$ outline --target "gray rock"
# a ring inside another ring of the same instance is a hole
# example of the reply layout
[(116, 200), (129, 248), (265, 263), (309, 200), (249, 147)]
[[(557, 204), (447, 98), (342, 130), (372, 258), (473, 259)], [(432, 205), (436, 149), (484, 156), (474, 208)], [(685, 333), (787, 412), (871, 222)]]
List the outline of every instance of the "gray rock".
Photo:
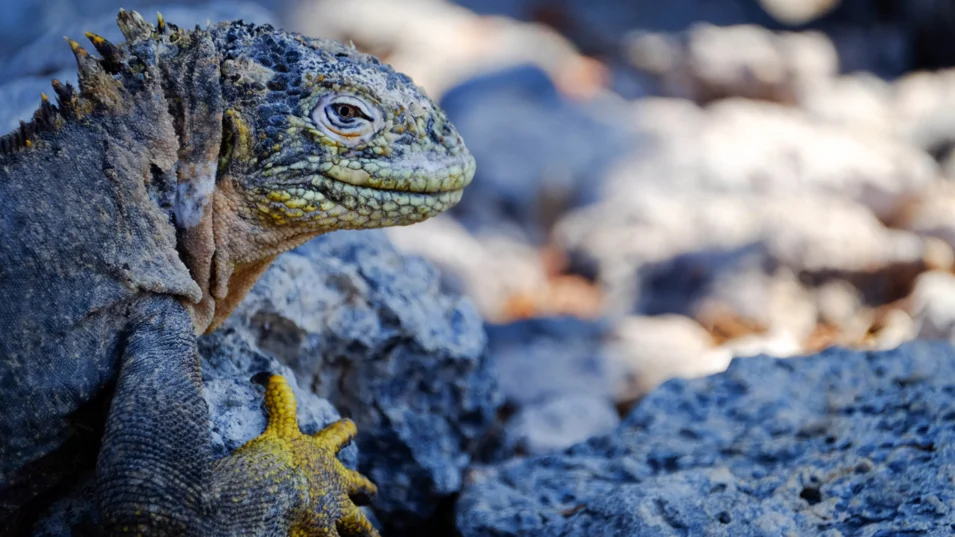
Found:
[(484, 17), (450, 2), (429, 0), (348, 0), (287, 1), (288, 9), (283, 12), (283, 23), (288, 29), (309, 35), (325, 37), (345, 42), (352, 41), (360, 49), (377, 55), (401, 72), (408, 74), (437, 101), (445, 92), (472, 77), (530, 64), (543, 69), (553, 80), (564, 81), (561, 88), (577, 95), (593, 90), (596, 80), (578, 76), (582, 67), (586, 73), (586, 61), (568, 39), (544, 25), (526, 23), (504, 17)]
[[(224, 457), (263, 432), (267, 424), (264, 408), (264, 385), (255, 378), (259, 374), (280, 374), (288, 380), (296, 397), (298, 423), (305, 434), (314, 434), (325, 426), (341, 418), (337, 410), (326, 400), (303, 388), (290, 368), (281, 364), (273, 357), (254, 348), (246, 334), (230, 329), (224, 329), (200, 338), (200, 352), (203, 357), (202, 369), (205, 398), (210, 410), (213, 455), (217, 458)], [(341, 451), (340, 459), (350, 468), (356, 468), (357, 451), (353, 443)]]
[(571, 317), (529, 319), (502, 325), (487, 325), (490, 351), (494, 358), (493, 371), (501, 390), (509, 403), (518, 408), (542, 403), (555, 398), (586, 395), (613, 401), (612, 386), (607, 360), (601, 349), (603, 340), (608, 334), (608, 327), (602, 323), (582, 320)]
[[(301, 384), (327, 400), (358, 424), (359, 469), (380, 486), (373, 508), (385, 526), (407, 530), (427, 521), (441, 503), (460, 490), (462, 473), (491, 427), (501, 400), (489, 371), (482, 322), (469, 300), (441, 292), (437, 271), (423, 259), (399, 255), (381, 231), (339, 232), (324, 236), (279, 257), (224, 326), (222, 331), (289, 366)], [(228, 346), (218, 343), (216, 348), (228, 350)]]
[(622, 107), (614, 101), (574, 102), (561, 95), (543, 70), (530, 66), (522, 66), (470, 79), (444, 95), (441, 104), (468, 143), (468, 147), (480, 164), (474, 182), (453, 213), (471, 230), (504, 228), (513, 230), (514, 235), (533, 243), (543, 242), (550, 226), (564, 210), (594, 200), (599, 179), (612, 161), (623, 154), (632, 141), (624, 123), (617, 120)]
[(948, 535), (955, 522), (952, 476), (955, 406), (955, 349), (947, 345), (916, 341), (891, 351), (865, 353), (833, 349), (811, 357), (782, 360), (762, 356), (735, 360), (726, 372), (702, 379), (670, 381), (648, 395), (615, 432), (573, 447), (560, 455), (540, 456), (473, 471), (456, 507), (457, 526), (463, 537), (506, 536), (674, 536), (681, 535), (745, 536)]
[(620, 422), (618, 414), (611, 402), (604, 398), (587, 395), (570, 395), (552, 399), (537, 405), (532, 405), (519, 411), (507, 424), (507, 443), (519, 452), (531, 454), (539, 454), (564, 449), (593, 437), (611, 432)]
[(617, 403), (632, 403), (665, 381), (675, 377), (688, 378), (700, 377), (723, 371), (729, 363), (732, 356), (727, 350), (716, 348), (713, 336), (694, 320), (684, 316), (667, 314), (648, 316), (627, 316), (614, 325), (613, 334), (605, 347), (614, 387), (614, 398)]

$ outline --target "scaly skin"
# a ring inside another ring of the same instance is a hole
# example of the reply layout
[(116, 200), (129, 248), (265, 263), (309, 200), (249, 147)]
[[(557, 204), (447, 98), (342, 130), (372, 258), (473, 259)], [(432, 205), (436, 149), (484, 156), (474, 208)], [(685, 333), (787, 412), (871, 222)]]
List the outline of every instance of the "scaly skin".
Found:
[(95, 58), (70, 39), (79, 69), (80, 91), (54, 81), (57, 104), (44, 97), (33, 121), (0, 139), (0, 198), (8, 202), (0, 215), (0, 389), (0, 535), (28, 533), (33, 522), (73, 475), (95, 466), (97, 499), (105, 533), (120, 535), (277, 535), (368, 536), (377, 534), (355, 505), (374, 494), (374, 485), (337, 462), (337, 450), (354, 435), (354, 424), (338, 421), (311, 439), (298, 432), (291, 392), (280, 377), (271, 378), (265, 401), (271, 420), (265, 433), (225, 459), (212, 461), (207, 408), (202, 396), (196, 337), (221, 323), (277, 255), (319, 234), (335, 230), (405, 225), (424, 220), (454, 205), (473, 176), (475, 163), (446, 117), (411, 80), (372, 57), (337, 43), (240, 23), (225, 23), (186, 32), (160, 19), (155, 27), (136, 14), (121, 11), (117, 21), (127, 40), (118, 46), (87, 33), (102, 58)]
[(321, 498), (324, 504), (322, 511), (304, 508), (290, 514), (290, 535), (303, 537), (325, 532), (332, 526), (337, 525), (338, 532), (347, 535), (376, 535), (374, 528), (349, 496), (373, 496), (376, 492), (376, 486), (362, 475), (346, 468), (335, 457), (341, 448), (353, 439), (357, 431), (354, 423), (346, 419), (332, 423), (311, 437), (300, 432), (296, 419), (296, 406), (293, 393), (283, 377), (275, 375), (270, 378), (266, 394), (266, 406), (269, 417), (269, 424), (265, 432), (237, 450), (236, 456), (224, 460), (223, 464), (234, 465), (238, 463), (249, 465), (248, 469), (236, 472), (234, 467), (228, 473), (235, 475), (254, 472), (263, 465), (257, 459), (268, 458), (271, 464), (278, 463), (283, 471), (298, 473), (302, 497)]

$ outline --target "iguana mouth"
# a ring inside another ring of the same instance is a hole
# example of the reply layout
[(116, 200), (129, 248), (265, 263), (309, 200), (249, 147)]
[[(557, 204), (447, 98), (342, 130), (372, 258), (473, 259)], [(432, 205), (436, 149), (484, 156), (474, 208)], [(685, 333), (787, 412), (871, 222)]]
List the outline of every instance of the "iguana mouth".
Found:
[(388, 210), (392, 202), (399, 207), (406, 206), (427, 208), (435, 210), (457, 203), (463, 194), (464, 186), (432, 191), (422, 191), (402, 190), (369, 186), (358, 186), (335, 179), (322, 174), (309, 176), (309, 181), (299, 187), (306, 192), (302, 195), (307, 199), (309, 190), (316, 199), (320, 196), (329, 201), (358, 212)]
[(283, 166), (267, 168), (265, 175), (277, 179), (286, 184), (301, 184), (303, 179), (314, 183), (316, 177), (321, 176), (335, 182), (365, 190), (384, 192), (416, 194), (438, 194), (462, 190), (472, 181), (477, 165), (472, 156), (466, 154), (429, 160), (425, 155), (412, 159), (404, 159), (396, 167), (381, 160), (349, 159), (345, 158), (329, 162), (310, 159)]

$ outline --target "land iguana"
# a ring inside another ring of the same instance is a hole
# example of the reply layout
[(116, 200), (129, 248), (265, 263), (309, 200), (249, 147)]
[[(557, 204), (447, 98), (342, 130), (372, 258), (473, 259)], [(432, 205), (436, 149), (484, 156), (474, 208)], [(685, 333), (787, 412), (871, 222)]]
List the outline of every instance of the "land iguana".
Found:
[(476, 165), (447, 116), (409, 78), (354, 47), (239, 21), (186, 31), (161, 19), (154, 27), (137, 13), (120, 11), (117, 21), (126, 41), (117, 45), (87, 33), (100, 58), (68, 39), (78, 65), (78, 88), (53, 80), (56, 104), (45, 96), (30, 122), (0, 139), (0, 199), (3, 203), (0, 256), (0, 526), (10, 534), (29, 530), (31, 516), (78, 465), (79, 447), (95, 436), (95, 487), (102, 532), (113, 535), (266, 535), (377, 536), (357, 504), (375, 493), (375, 484), (339, 463), (336, 454), (356, 433), (349, 420), (337, 421), (312, 437), (301, 434), (296, 421), (294, 397), (282, 376), (268, 378), (265, 398), (269, 421), (266, 431), (225, 459), (212, 460), (208, 409), (203, 397), (196, 337), (219, 326), (278, 254), (328, 231), (414, 224), (458, 203)]

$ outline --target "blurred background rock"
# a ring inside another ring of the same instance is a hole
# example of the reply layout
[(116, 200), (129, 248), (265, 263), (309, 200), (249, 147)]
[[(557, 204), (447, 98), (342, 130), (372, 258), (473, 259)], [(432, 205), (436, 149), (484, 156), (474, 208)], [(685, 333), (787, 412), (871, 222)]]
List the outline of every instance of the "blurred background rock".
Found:
[(943, 0), (292, 0), (180, 2), (137, 0), (49, 0), (5, 3), (0, 15), (0, 125), (6, 130), (31, 113), (52, 77), (73, 81), (73, 58), (61, 38), (88, 30), (119, 40), (113, 21), (117, 8), (158, 11), (181, 27), (235, 17), (347, 41), (408, 73), (444, 106), (478, 160), (477, 177), (461, 203), (452, 213), (414, 227), (386, 230), (400, 251), (425, 257), (440, 267), (444, 289), (468, 294), (485, 320), (495, 371), (507, 401), (502, 419), (502, 451), (549, 453), (616, 427), (626, 410), (669, 377), (698, 377), (725, 369), (733, 357), (765, 353), (775, 356), (804, 355), (835, 345), (861, 349), (887, 349), (917, 337), (955, 341), (955, 39), (955, 3)]

